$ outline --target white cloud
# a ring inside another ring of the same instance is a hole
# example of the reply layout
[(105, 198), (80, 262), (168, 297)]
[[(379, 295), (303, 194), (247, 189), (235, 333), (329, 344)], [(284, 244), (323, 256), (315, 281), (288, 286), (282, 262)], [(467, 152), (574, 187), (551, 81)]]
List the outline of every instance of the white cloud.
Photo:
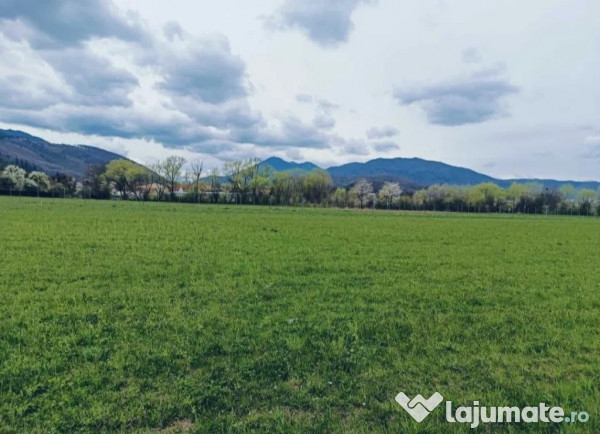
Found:
[[(596, 161), (586, 156), (598, 145), (600, 88), (596, 85), (600, 59), (596, 41), (600, 38), (596, 17), (600, 14), (600, 2), (574, 0), (568, 4), (558, 0), (506, 1), (501, 4), (469, 0), (459, 3), (340, 0), (296, 2), (285, 0), (224, 0), (206, 5), (183, 0), (152, 2), (141, 0), (89, 1), (84, 8), (79, 1), (6, 0), (0, 3), (0, 118), (8, 124), (68, 140), (75, 134), (83, 143), (121, 147), (133, 158), (142, 159), (172, 152), (191, 152), (216, 162), (237, 155), (291, 155), (323, 165), (388, 156), (414, 156), (467, 166), (496, 176), (515, 175), (549, 177), (598, 178)], [(281, 31), (265, 31), (264, 16), (270, 16)], [(495, 61), (505, 65), (505, 70), (489, 68)], [(401, 149), (394, 148), (399, 130)]]

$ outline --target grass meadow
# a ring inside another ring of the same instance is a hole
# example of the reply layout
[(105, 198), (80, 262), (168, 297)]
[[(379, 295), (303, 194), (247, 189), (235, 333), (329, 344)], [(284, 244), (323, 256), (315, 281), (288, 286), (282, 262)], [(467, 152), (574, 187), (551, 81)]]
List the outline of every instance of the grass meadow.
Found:
[(393, 400), (397, 393), (432, 395), (436, 390), (457, 406), (477, 401), (487, 406), (528, 406), (541, 402), (590, 413), (587, 424), (499, 424), (478, 427), (479, 432), (600, 432), (600, 219), (591, 218), (356, 211), (275, 207), (224, 206), (14, 198), (0, 197), (0, 432), (150, 431), (185, 432), (470, 432), (469, 424), (448, 424), (441, 406), (419, 425)]

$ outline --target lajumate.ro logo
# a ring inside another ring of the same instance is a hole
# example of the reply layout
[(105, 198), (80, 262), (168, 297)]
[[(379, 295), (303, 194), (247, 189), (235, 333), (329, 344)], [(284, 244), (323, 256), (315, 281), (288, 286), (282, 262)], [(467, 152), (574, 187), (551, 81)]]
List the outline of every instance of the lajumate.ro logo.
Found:
[[(481, 406), (479, 401), (473, 401), (472, 406), (460, 406), (454, 409), (451, 401), (446, 401), (445, 407), (446, 411), (446, 421), (450, 423), (468, 423), (473, 428), (477, 428), (480, 424), (491, 423), (586, 423), (589, 419), (589, 414), (584, 411), (573, 411), (569, 413), (565, 412), (563, 408), (557, 406), (551, 407), (544, 403), (540, 403), (536, 406), (527, 406), (522, 408), (515, 406), (491, 407)], [(429, 414), (443, 402), (443, 397), (440, 393), (436, 392), (427, 400), (420, 394), (411, 399), (401, 391), (395, 398), (396, 402), (401, 405), (404, 410), (418, 422), (422, 422)]]

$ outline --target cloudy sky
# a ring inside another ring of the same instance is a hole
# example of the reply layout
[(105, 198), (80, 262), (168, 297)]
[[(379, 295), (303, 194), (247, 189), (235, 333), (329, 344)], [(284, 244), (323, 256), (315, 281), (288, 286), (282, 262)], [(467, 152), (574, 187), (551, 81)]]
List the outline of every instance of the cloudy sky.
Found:
[(499, 177), (549, 177), (580, 180), (600, 178), (600, 3), (596, 0), (447, 0), (221, 0), (217, 1), (193, 0), (0, 0), (0, 128), (21, 129), (55, 142), (92, 144), (149, 164), (172, 153), (204, 160), (209, 167), (233, 158), (278, 156), (297, 161), (307, 160), (326, 166), (381, 157), (420, 157), (468, 167)]

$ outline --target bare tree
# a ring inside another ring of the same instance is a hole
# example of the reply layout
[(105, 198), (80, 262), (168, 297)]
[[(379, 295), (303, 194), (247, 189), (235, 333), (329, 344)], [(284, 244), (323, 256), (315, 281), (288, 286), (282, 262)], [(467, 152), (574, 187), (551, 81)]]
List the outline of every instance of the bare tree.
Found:
[[(110, 184), (105, 175), (107, 165), (104, 162), (99, 164), (92, 164), (88, 165), (86, 172), (82, 181), (82, 197), (85, 198), (87, 193), (88, 198), (101, 199), (108, 199), (111, 195), (111, 191)], [(76, 185), (74, 190), (76, 191)]]
[(257, 175), (259, 167), (260, 160), (256, 158), (252, 158), (247, 160), (236, 160), (225, 163), (223, 169), (231, 185), (231, 190), (235, 195), (236, 203), (241, 203), (244, 193), (247, 193), (250, 186), (250, 181)]
[(165, 176), (169, 190), (169, 197), (172, 199), (175, 193), (175, 189), (178, 180), (181, 174), (182, 167), (186, 162), (185, 158), (178, 156), (168, 156), (164, 163), (164, 170)]
[(190, 163), (191, 174), (194, 185), (195, 199), (196, 203), (200, 202), (199, 201), (200, 179), (202, 175), (203, 169), (203, 161), (195, 160)]
[(244, 162), (241, 160), (233, 160), (225, 163), (223, 167), (224, 172), (228, 180), (231, 185), (231, 190), (235, 196), (236, 204), (238, 203), (238, 194), (241, 192), (243, 184), (243, 178)]
[(351, 191), (359, 198), (361, 210), (363, 207), (364, 201), (369, 195), (373, 193), (373, 187), (371, 183), (365, 179), (363, 177), (357, 181)]
[(164, 193), (167, 188), (167, 181), (165, 169), (165, 162), (158, 161), (149, 167), (150, 168), (152, 175), (151, 179), (152, 183), (156, 188), (157, 193), (156, 198), (157, 202), (161, 200)]
[(211, 193), (216, 204), (219, 200), (219, 195), (221, 187), (221, 179), (220, 177), (218, 168), (214, 167), (211, 171), (209, 176), (210, 178), (211, 189)]

